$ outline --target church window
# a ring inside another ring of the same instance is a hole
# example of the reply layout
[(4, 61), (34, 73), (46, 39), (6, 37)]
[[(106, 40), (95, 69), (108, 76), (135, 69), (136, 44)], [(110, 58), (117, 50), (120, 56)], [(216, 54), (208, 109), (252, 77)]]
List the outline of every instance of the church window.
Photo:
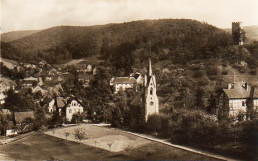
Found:
[(155, 103), (151, 102), (150, 101), (150, 105), (153, 105)]
[(151, 88), (150, 91), (150, 95), (153, 95), (153, 88)]
[(72, 111), (73, 110), (69, 109), (69, 113), (72, 113)]
[(245, 106), (245, 102), (243, 100), (242, 102), (242, 106)]

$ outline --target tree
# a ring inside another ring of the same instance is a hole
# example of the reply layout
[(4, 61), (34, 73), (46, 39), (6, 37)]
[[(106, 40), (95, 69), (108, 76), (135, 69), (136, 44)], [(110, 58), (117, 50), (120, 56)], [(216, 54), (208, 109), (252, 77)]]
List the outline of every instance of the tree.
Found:
[(199, 87), (196, 91), (195, 100), (195, 105), (197, 109), (204, 109), (204, 90), (200, 88)]
[(159, 114), (153, 114), (149, 116), (148, 119), (147, 124), (148, 128), (151, 132), (155, 132), (155, 133), (159, 132), (162, 126), (161, 123), (161, 119)]
[(67, 137), (71, 134), (68, 132), (64, 132), (64, 135), (66, 138), (67, 141)]
[(38, 106), (35, 113), (35, 128), (38, 129), (46, 125), (47, 122), (46, 113), (44, 109)]
[(109, 147), (109, 151), (114, 142), (108, 142), (107, 144)]
[(63, 120), (62, 116), (60, 115), (58, 110), (57, 108), (57, 112), (56, 110), (49, 121), (50, 121), (50, 126), (53, 127), (58, 127), (62, 126)]
[(87, 139), (87, 134), (85, 129), (83, 128), (76, 128), (75, 131), (74, 135), (75, 139), (79, 140), (80, 142), (81, 145), (81, 141)]

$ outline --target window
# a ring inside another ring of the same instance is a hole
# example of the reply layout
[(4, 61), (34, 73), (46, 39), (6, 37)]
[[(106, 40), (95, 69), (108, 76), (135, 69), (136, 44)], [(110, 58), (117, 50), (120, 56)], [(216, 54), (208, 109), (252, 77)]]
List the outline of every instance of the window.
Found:
[(150, 95), (153, 95), (153, 88), (151, 88), (150, 91)]
[(243, 100), (242, 102), (242, 106), (245, 106), (245, 102)]
[(151, 102), (150, 101), (150, 105), (153, 105), (155, 103)]
[(72, 111), (73, 110), (69, 109), (69, 113), (72, 113)]

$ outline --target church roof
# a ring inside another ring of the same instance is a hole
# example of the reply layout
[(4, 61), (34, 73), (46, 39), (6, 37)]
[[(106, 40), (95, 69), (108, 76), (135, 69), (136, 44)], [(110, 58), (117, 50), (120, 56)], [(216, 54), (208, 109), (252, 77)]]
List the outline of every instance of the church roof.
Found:
[(115, 80), (116, 84), (133, 84), (135, 82), (135, 78), (131, 77), (117, 77)]

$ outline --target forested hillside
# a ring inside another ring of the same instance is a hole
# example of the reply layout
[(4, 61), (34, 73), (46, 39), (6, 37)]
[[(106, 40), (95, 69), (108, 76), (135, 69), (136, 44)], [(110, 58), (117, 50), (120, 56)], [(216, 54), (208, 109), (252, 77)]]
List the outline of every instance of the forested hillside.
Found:
[(24, 31), (15, 31), (1, 34), (1, 40), (4, 42), (8, 42), (20, 39), (21, 38), (31, 35), (40, 31), (41, 30), (26, 30)]
[(114, 60), (123, 56), (131, 57), (133, 54), (137, 56), (143, 56), (146, 49), (151, 45), (153, 52), (161, 57), (169, 54), (173, 54), (177, 57), (178, 52), (172, 52), (179, 50), (184, 50), (187, 52), (179, 57), (188, 55), (193, 59), (214, 56), (219, 49), (230, 44), (230, 35), (219, 29), (211, 25), (193, 20), (183, 19), (164, 19), (162, 20), (152, 20), (138, 21), (120, 24), (110, 24), (101, 26), (79, 27), (73, 27), (63, 26), (47, 29), (14, 41), (9, 43), (20, 52), (23, 57), (30, 60), (31, 55), (39, 55), (39, 57), (51, 61), (50, 63), (58, 63), (59, 60), (70, 58), (78, 58), (101, 54), (101, 55), (108, 56), (112, 55), (112, 59)]

